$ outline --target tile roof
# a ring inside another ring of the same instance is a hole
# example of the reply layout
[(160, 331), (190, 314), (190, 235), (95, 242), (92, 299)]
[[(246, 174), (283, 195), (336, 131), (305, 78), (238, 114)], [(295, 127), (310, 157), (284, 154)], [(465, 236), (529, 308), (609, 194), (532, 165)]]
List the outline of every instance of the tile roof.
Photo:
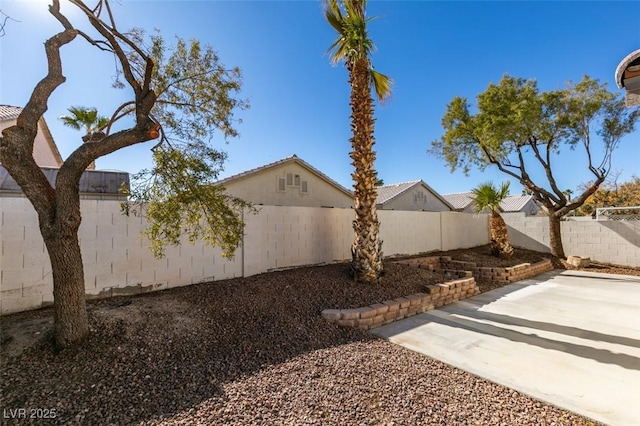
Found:
[(512, 196), (508, 196), (501, 202), (501, 207), (504, 212), (517, 212), (522, 210), (529, 201), (533, 199), (532, 195), (524, 195), (517, 196), (516, 194)]
[(413, 187), (420, 182), (420, 180), (411, 181), (395, 184), (385, 185), (377, 187), (377, 204), (383, 204), (400, 195), (406, 191)]
[[(503, 212), (516, 212), (521, 211), (529, 201), (533, 199), (533, 195), (508, 195), (501, 203), (500, 207)], [(463, 210), (469, 206), (472, 202), (473, 192), (463, 192), (459, 193), (444, 194), (442, 195), (449, 203), (453, 205), (455, 209), (459, 209)]]
[(5, 121), (9, 120), (16, 119), (22, 111), (22, 108), (13, 106), (5, 105), (0, 105), (0, 121)]
[(352, 197), (353, 193), (349, 190), (314, 167), (294, 154), (286, 158), (274, 162), (233, 175), (219, 181), (216, 183), (224, 185), (227, 182), (239, 179), (285, 163), (294, 162), (298, 164), (319, 176), (321, 178), (341, 191)]
[(422, 180), (415, 180), (406, 182), (381, 186), (377, 187), (377, 204), (384, 204), (399, 196), (409, 190), (417, 186), (423, 186), (437, 198), (445, 204), (449, 208), (453, 209), (453, 206), (441, 195)]
[(463, 210), (472, 202), (471, 198), (472, 194), (471, 192), (464, 192), (460, 193), (456, 193), (444, 194), (441, 196), (448, 201), (452, 205), (454, 209), (458, 210), (459, 209)]

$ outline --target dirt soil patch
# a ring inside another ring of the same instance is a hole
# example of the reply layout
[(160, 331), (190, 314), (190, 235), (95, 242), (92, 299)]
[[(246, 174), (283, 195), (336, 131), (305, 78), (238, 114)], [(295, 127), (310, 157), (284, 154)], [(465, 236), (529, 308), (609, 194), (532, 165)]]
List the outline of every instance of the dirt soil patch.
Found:
[[(413, 267), (386, 262), (382, 284), (374, 286), (356, 284), (350, 279), (348, 265), (340, 264), (267, 273), (251, 277), (201, 284), (137, 296), (89, 302), (88, 307), (92, 334), (84, 346), (55, 353), (51, 345), (52, 308), (1, 317), (2, 355), (0, 362), (0, 404), (3, 409), (53, 410), (55, 417), (46, 424), (119, 424), (144, 425), (197, 424), (269, 425), (278, 424), (358, 425), (367, 424), (472, 424), (587, 425), (593, 422), (377, 338), (361, 330), (341, 327), (327, 323), (319, 313), (324, 309), (362, 306), (422, 291), (425, 285), (441, 281), (441, 276)], [(8, 424), (24, 424), (24, 419), (2, 419)], [(539, 253), (526, 261), (536, 261), (545, 256)], [(478, 249), (475, 260), (484, 255)]]

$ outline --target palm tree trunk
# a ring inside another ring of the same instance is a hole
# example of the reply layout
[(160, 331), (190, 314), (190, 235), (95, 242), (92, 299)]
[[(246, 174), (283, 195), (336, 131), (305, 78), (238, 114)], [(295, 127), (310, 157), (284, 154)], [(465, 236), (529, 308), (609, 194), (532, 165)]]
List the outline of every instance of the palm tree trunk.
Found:
[(513, 254), (513, 247), (511, 246), (505, 221), (497, 211), (492, 211), (489, 222), (490, 226), (490, 234), (492, 242), (492, 251), (499, 256), (503, 258), (510, 258)]
[(552, 255), (563, 259), (565, 258), (565, 254), (563, 249), (561, 231), (561, 218), (557, 216), (552, 213), (549, 214), (550, 236), (550, 248)]
[(374, 168), (375, 154), (373, 150), (374, 138), (373, 100), (371, 96), (368, 59), (363, 58), (348, 64), (351, 89), (351, 97), (350, 102), (352, 110), (351, 121), (353, 135), (351, 139), (352, 149), (350, 155), (355, 170), (352, 176), (354, 181), (354, 206), (356, 217), (353, 223), (355, 238), (352, 248), (352, 266), (356, 280), (364, 282), (377, 282), (383, 270), (381, 247), (382, 243), (379, 239), (379, 223), (376, 210), (377, 191), (375, 186), (376, 176)]

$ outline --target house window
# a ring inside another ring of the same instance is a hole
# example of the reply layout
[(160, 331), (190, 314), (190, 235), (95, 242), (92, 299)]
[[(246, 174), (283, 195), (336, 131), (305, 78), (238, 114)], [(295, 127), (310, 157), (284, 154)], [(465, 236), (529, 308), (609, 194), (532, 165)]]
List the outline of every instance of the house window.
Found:
[(293, 174), (291, 173), (286, 173), (286, 185), (291, 186), (293, 186)]
[(308, 182), (306, 181), (301, 181), (301, 187), (300, 192), (303, 194), (307, 194), (308, 192)]
[(301, 178), (299, 174), (295, 174), (294, 177), (294, 186), (299, 187), (301, 183)]
[(286, 188), (285, 183), (285, 177), (277, 177), (277, 192), (285, 192)]

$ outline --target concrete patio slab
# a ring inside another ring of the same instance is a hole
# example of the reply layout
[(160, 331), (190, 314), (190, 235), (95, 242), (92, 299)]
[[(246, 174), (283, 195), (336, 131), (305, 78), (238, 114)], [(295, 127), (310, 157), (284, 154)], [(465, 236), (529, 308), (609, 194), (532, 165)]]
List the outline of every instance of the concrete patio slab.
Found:
[(640, 421), (640, 277), (573, 271), (555, 270), (437, 309), (374, 329), (373, 333), (405, 347), (556, 406), (610, 425), (638, 425)]

